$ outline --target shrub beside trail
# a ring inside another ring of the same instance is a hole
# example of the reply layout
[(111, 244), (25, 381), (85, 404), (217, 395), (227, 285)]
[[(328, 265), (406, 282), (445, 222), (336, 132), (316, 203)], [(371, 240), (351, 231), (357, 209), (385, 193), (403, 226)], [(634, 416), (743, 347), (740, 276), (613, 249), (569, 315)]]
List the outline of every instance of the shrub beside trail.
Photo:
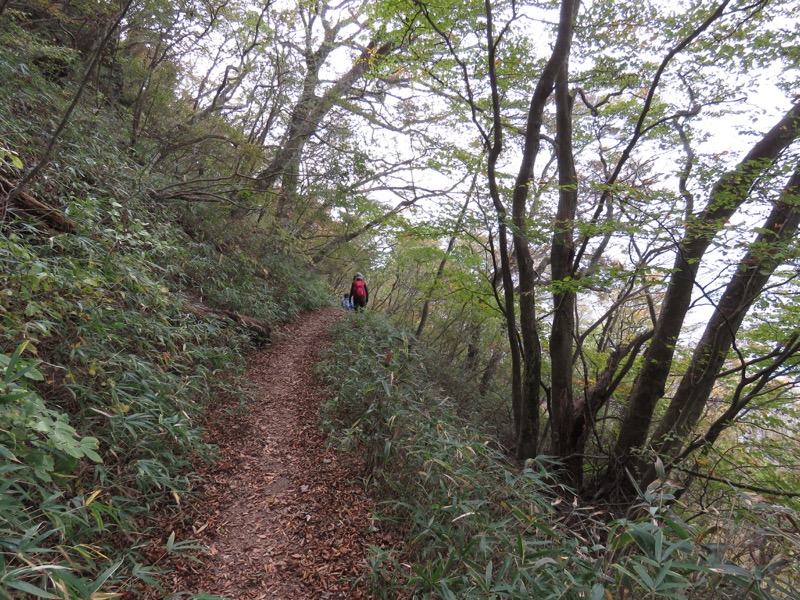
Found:
[(368, 479), (370, 488), (382, 502), (377, 520), (397, 534), (392, 543), (373, 548), (371, 573), (374, 598), (460, 598), (637, 598), (798, 598), (789, 583), (786, 559), (767, 568), (747, 566), (746, 560), (733, 560), (736, 544), (724, 544), (727, 528), (762, 536), (797, 547), (797, 537), (789, 539), (777, 526), (782, 516), (773, 506), (744, 495), (729, 514), (690, 519), (667, 479), (640, 492), (640, 500), (623, 516), (615, 514), (613, 507), (587, 504), (552, 476), (559, 465), (543, 456), (518, 466), (492, 436), (458, 414), (458, 404), (441, 394), (441, 388), (433, 384), (448, 367), (414, 345), (413, 337), (387, 323), (381, 316), (367, 313), (343, 319), (334, 330), (334, 343), (321, 370), (334, 394), (321, 413), (324, 426), (341, 446), (361, 448), (371, 458)]

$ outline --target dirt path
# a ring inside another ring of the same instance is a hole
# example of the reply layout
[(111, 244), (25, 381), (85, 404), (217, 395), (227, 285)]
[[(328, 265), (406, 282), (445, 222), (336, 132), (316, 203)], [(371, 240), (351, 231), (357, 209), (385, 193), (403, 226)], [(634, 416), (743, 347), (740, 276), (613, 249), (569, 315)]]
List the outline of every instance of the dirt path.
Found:
[(372, 506), (357, 481), (359, 465), (338, 452), (325, 450), (325, 440), (318, 430), (317, 409), (326, 392), (315, 379), (312, 370), (325, 346), (328, 327), (343, 314), (338, 309), (323, 309), (302, 317), (276, 336), (279, 340), (268, 348), (254, 353), (248, 358), (248, 377), (256, 387), (256, 399), (242, 411), (218, 410), (210, 416), (209, 440), (219, 448), (219, 461), (204, 474), (205, 483), (200, 511), (194, 525), (195, 537), (211, 549), (198, 562), (179, 561), (176, 565), (180, 572), (172, 590), (210, 593), (235, 600), (266, 599), (317, 599), (364, 598), (363, 586), (356, 581), (365, 566)]

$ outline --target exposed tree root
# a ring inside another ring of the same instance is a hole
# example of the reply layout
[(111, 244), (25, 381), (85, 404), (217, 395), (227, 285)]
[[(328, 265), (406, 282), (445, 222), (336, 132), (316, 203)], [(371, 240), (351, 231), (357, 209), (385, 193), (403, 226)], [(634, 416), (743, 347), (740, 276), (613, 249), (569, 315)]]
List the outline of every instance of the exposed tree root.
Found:
[(76, 233), (76, 227), (59, 209), (42, 202), (26, 191), (18, 192), (9, 204), (8, 198), (17, 185), (0, 175), (0, 215), (4, 216), (7, 212), (11, 212), (39, 220), (55, 231), (63, 233)]
[(213, 315), (232, 320), (251, 329), (255, 330), (266, 343), (271, 339), (271, 325), (266, 321), (242, 315), (236, 311), (214, 308), (203, 305), (185, 305), (185, 309), (193, 314), (201, 316)]

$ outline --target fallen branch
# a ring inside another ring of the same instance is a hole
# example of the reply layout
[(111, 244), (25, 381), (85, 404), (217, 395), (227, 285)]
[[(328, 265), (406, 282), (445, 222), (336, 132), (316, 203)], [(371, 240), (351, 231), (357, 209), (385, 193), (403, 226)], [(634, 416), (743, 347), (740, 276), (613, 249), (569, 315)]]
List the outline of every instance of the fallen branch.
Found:
[(267, 341), (270, 341), (271, 331), (271, 327), (269, 323), (263, 320), (242, 315), (235, 311), (214, 308), (202, 305), (185, 305), (185, 309), (193, 314), (203, 317), (210, 315), (226, 318), (254, 330)]
[(741, 489), (761, 494), (789, 498), (800, 498), (800, 493), (796, 492), (772, 488), (766, 488), (739, 482), (735, 482), (728, 479), (716, 477), (708, 473), (704, 473), (686, 468), (680, 468), (676, 467), (677, 470), (695, 477), (726, 484), (737, 489)]
[(12, 182), (0, 176), (0, 203), (4, 203), (0, 208), (0, 214), (4, 214), (13, 207), (14, 212), (21, 212), (43, 222), (49, 227), (59, 232), (66, 233), (75, 233), (77, 227), (64, 216), (60, 210), (40, 201), (27, 192), (23, 191), (18, 192), (12, 199), (10, 205), (6, 205), (12, 190), (16, 187)]

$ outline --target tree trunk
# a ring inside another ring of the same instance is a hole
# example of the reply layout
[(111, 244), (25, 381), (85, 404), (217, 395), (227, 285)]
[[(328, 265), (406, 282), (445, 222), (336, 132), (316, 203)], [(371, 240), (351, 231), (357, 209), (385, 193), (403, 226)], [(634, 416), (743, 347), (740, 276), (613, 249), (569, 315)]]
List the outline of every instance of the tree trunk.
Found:
[(0, 224), (4, 220), (7, 212), (16, 209), (23, 213), (43, 222), (53, 230), (63, 233), (75, 233), (76, 228), (74, 223), (68, 220), (60, 210), (40, 201), (27, 192), (21, 190), (14, 198), (9, 194), (18, 187), (10, 181), (0, 175)]
[[(683, 442), (682, 438), (692, 430), (701, 416), (722, 367), (735, 340), (736, 335), (747, 313), (782, 260), (775, 258), (789, 240), (796, 236), (800, 220), (800, 208), (797, 203), (797, 198), (800, 193), (800, 171), (796, 171), (782, 194), (787, 200), (778, 202), (760, 229), (760, 233), (752, 244), (726, 288), (695, 350), (689, 367), (682, 378), (677, 391), (653, 437), (655, 451), (667, 458), (673, 457), (677, 454)], [(645, 486), (655, 478), (655, 473), (650, 469), (645, 475), (641, 484)]]
[(195, 305), (185, 304), (184, 309), (188, 312), (203, 317), (208, 315), (212, 315), (228, 319), (245, 326), (255, 331), (263, 342), (269, 342), (271, 338), (271, 327), (268, 322), (243, 315), (235, 311), (215, 308), (203, 305)]
[[(318, 97), (315, 93), (319, 80), (319, 70), (325, 58), (332, 48), (324, 43), (316, 55), (308, 59), (308, 71), (301, 96), (294, 108), (289, 126), (280, 149), (270, 162), (256, 177), (261, 190), (271, 190), (284, 173), (300, 162), (306, 141), (318, 128), (324, 118), (336, 102), (345, 95), (378, 63), (383, 60), (396, 50), (397, 46), (391, 41), (378, 45), (378, 41), (372, 40), (349, 70), (339, 78), (334, 85)], [(261, 210), (258, 218), (259, 222), (265, 214), (266, 204)]]
[(541, 382), (541, 346), (536, 326), (536, 314), (534, 286), (538, 277), (530, 251), (527, 232), (527, 201), (529, 189), (533, 181), (534, 165), (539, 151), (544, 109), (554, 88), (557, 75), (567, 67), (571, 44), (574, 21), (579, 4), (579, 0), (563, 0), (561, 6), (558, 33), (552, 54), (538, 81), (532, 97), (529, 109), (523, 149), (523, 156), (515, 184), (512, 203), (512, 216), (514, 227), (514, 249), (519, 274), (520, 294), (520, 319), (524, 359), (524, 380), (519, 429), (517, 435), (517, 458), (523, 459), (535, 457), (538, 447), (539, 411), (539, 393)]
[(779, 154), (800, 136), (800, 103), (798, 103), (756, 144), (736, 168), (724, 174), (712, 188), (707, 205), (701, 213), (688, 222), (686, 232), (679, 246), (651, 343), (645, 354), (642, 368), (635, 382), (622, 423), (614, 452), (620, 482), (626, 469), (634, 470), (635, 466), (632, 457), (634, 450), (643, 446), (647, 438), (656, 404), (663, 397), (667, 380), (670, 375), (675, 346), (690, 304), (699, 265), (713, 238), (747, 198), (756, 179), (772, 165)]
[(447, 248), (444, 256), (440, 262), (434, 280), (429, 288), (427, 296), (424, 302), (420, 319), (415, 335), (419, 339), (425, 327), (429, 313), (429, 307), (436, 288), (443, 275), (447, 261), (453, 249), (470, 201), (477, 181), (477, 173), (473, 178), (472, 183), (458, 218), (453, 234), (449, 239)]
[[(503, 289), (503, 298), (500, 307), (505, 316), (506, 330), (511, 356), (511, 368), (512, 408), (515, 437), (518, 442), (523, 418), (522, 350), (518, 338), (514, 292), (514, 284), (512, 275), (508, 236), (507, 209), (502, 201), (497, 180), (497, 162), (503, 149), (503, 124), (501, 119), (500, 98), (496, 69), (495, 50), (491, 0), (485, 0), (487, 46), (488, 50), (487, 61), (491, 88), (493, 129), (491, 137), (486, 135), (484, 140), (487, 148), (487, 175), (489, 192), (496, 213), (498, 226), (498, 249), (500, 256), (500, 272)], [(496, 294), (497, 282), (496, 276), (492, 282)], [(519, 456), (519, 446), (516, 451)]]
[(576, 453), (573, 425), (584, 408), (580, 398), (576, 399), (573, 392), (573, 361), (577, 294), (572, 266), (575, 252), (574, 235), (574, 221), (578, 203), (577, 178), (573, 157), (572, 136), (572, 99), (569, 95), (568, 84), (568, 64), (565, 60), (558, 77), (556, 88), (557, 151), (559, 180), (559, 203), (553, 228), (551, 255), (551, 267), (554, 309), (549, 348), (551, 360), (551, 411), (553, 439), (552, 446), (554, 454), (564, 459), (569, 483), (579, 489), (582, 475), (582, 458)]
[(496, 375), (498, 367), (503, 356), (503, 353), (499, 350), (495, 349), (492, 352), (483, 371), (478, 392), (481, 398), (487, 395), (490, 386)]
[(26, 171), (19, 183), (8, 194), (8, 201), (13, 202), (16, 197), (25, 191), (27, 186), (49, 161), (60, 138), (81, 98), (84, 91), (90, 81), (95, 68), (99, 68), (100, 62), (107, 45), (124, 19), (134, 0), (126, 0), (119, 13), (100, 40), (92, 57), (85, 70), (72, 100), (54, 131), (51, 135), (47, 146), (35, 165)]

